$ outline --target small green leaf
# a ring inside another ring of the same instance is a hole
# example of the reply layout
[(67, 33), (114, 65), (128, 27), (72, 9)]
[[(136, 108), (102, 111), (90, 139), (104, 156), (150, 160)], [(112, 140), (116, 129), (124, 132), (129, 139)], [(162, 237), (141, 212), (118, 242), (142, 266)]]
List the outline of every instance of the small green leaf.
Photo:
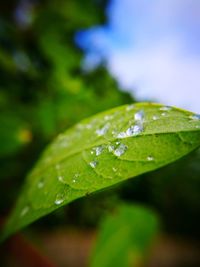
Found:
[(15, 208), (8, 221), (3, 234), (4, 238), (41, 217), (76, 199), (96, 191), (110, 186), (127, 179), (149, 171), (154, 170), (178, 159), (200, 146), (200, 116), (192, 113), (175, 108), (167, 107), (158, 104), (142, 103), (137, 104), (122, 106), (96, 115), (76, 125), (57, 137), (55, 141), (46, 149), (39, 161), (28, 176)]
[(105, 218), (102, 223), (100, 229), (94, 250), (91, 260), (90, 267), (117, 267), (140, 266), (136, 262), (144, 257), (147, 253), (147, 252), (159, 231), (159, 220), (156, 214), (150, 210), (141, 206), (135, 205), (121, 204), (114, 213)]

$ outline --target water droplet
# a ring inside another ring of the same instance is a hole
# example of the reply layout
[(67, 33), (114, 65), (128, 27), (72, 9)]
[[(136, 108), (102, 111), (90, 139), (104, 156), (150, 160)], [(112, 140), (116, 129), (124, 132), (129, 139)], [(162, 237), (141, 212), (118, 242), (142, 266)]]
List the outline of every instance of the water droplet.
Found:
[(75, 183), (77, 182), (77, 178), (81, 175), (78, 173), (74, 174), (74, 176), (72, 182)]
[(117, 138), (126, 138), (127, 137), (126, 132), (120, 132), (117, 136)]
[(112, 132), (113, 137), (117, 137), (116, 136), (118, 132), (115, 128)]
[(97, 168), (96, 167), (98, 163), (97, 161), (93, 161), (88, 164), (93, 168)]
[(190, 115), (189, 118), (190, 119), (194, 121), (196, 121), (200, 120), (200, 114), (192, 114), (194, 115)]
[(129, 111), (135, 108), (135, 105), (133, 104), (131, 104), (126, 107), (126, 111)]
[(38, 183), (37, 185), (39, 189), (43, 188), (44, 186), (44, 180), (42, 178)]
[(152, 118), (154, 121), (159, 119), (160, 118), (156, 115), (155, 114)]
[(96, 157), (97, 156), (99, 156), (103, 151), (103, 146), (99, 146), (95, 148)]
[(120, 144), (119, 147), (114, 150), (114, 154), (119, 157), (125, 153), (128, 148), (126, 145), (122, 144)]
[(85, 125), (86, 129), (91, 129), (92, 127), (92, 125), (91, 124), (87, 124)]
[(113, 145), (108, 145), (108, 150), (109, 152), (113, 152), (115, 148)]
[(135, 136), (139, 134), (143, 131), (143, 125), (141, 124), (136, 124), (138, 125), (134, 125), (130, 127), (127, 129), (126, 134), (128, 137), (133, 136)]
[(64, 177), (60, 175), (58, 177), (58, 181), (64, 183)]
[(106, 134), (109, 129), (110, 125), (109, 127), (109, 124), (104, 125), (101, 129), (97, 129), (96, 132), (96, 133), (98, 136), (102, 136)]
[(119, 145), (120, 143), (120, 141), (116, 141), (116, 145)]
[(169, 111), (173, 108), (169, 106), (164, 106), (159, 108), (161, 109), (159, 110), (164, 111)]
[(105, 118), (104, 119), (107, 121), (112, 119), (114, 117), (111, 115), (107, 115), (103, 117)]
[(160, 114), (162, 115), (160, 116), (165, 116), (169, 115), (165, 112), (164, 112)]
[(114, 167), (112, 168), (113, 172), (117, 172), (117, 169)]
[(149, 161), (154, 161), (154, 157), (152, 156), (148, 156), (147, 159)]
[(57, 193), (56, 199), (54, 203), (57, 205), (59, 205), (63, 203), (64, 201), (64, 195), (59, 193), (58, 195)]
[(141, 110), (137, 112), (136, 112), (134, 116), (135, 121), (142, 121), (144, 118), (144, 112), (145, 111)]
[(22, 210), (20, 214), (20, 216), (24, 216), (26, 213), (27, 215), (27, 213), (29, 210), (29, 206), (25, 206)]

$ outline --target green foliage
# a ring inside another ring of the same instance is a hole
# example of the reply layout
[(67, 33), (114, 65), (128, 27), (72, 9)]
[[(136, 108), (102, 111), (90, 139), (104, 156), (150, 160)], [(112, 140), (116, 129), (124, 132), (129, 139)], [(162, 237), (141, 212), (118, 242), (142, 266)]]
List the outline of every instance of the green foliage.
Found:
[(111, 267), (113, 266), (118, 267), (139, 266), (139, 262), (144, 259), (151, 244), (155, 236), (158, 232), (159, 228), (159, 224), (157, 216), (150, 210), (141, 206), (123, 204), (118, 206), (117, 210), (114, 211), (114, 213), (104, 219), (99, 230), (99, 235), (97, 239), (94, 251), (92, 257), (90, 267)]
[(46, 149), (38, 163), (29, 175), (16, 207), (9, 220), (5, 230), (4, 235), (8, 235), (56, 209), (76, 199), (95, 191), (111, 186), (124, 180), (158, 168), (178, 159), (200, 146), (200, 123), (199, 116), (186, 111), (181, 110), (156, 104), (143, 104), (139, 104), (122, 106), (96, 115), (79, 123), (62, 134)]

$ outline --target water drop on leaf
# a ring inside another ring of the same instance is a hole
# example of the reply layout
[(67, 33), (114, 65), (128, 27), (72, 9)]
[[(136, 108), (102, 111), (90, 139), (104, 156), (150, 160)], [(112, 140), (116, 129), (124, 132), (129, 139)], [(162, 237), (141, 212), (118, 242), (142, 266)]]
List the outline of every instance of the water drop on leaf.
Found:
[(154, 157), (150, 156), (148, 156), (147, 159), (149, 161), (154, 161)]
[(189, 118), (194, 121), (196, 121), (200, 120), (200, 114), (192, 114), (194, 115), (190, 115)]
[(93, 161), (88, 164), (93, 168), (97, 168), (96, 167), (98, 163), (97, 161)]
[(64, 202), (64, 198), (63, 194), (57, 194), (56, 199), (54, 203), (57, 205), (59, 205), (63, 203)]
[(141, 110), (137, 112), (136, 112), (134, 116), (135, 121), (142, 121), (144, 118), (144, 112), (145, 111)]
[(29, 206), (25, 206), (22, 210), (20, 214), (20, 216), (23, 216), (28, 213), (29, 209), (30, 209)]
[(126, 151), (128, 148), (126, 145), (122, 144), (120, 144), (119, 147), (114, 150), (114, 155), (118, 156), (119, 157), (123, 155)]

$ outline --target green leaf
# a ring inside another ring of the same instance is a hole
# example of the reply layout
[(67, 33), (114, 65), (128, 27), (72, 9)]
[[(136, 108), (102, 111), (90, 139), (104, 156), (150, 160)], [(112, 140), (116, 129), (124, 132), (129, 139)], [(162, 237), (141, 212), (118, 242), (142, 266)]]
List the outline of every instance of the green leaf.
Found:
[(76, 199), (96, 191), (110, 186), (127, 179), (158, 168), (176, 160), (200, 146), (200, 116), (192, 113), (175, 108), (166, 107), (158, 104), (142, 103), (137, 104), (122, 106), (96, 115), (76, 125), (57, 137), (55, 141), (46, 149), (39, 161), (28, 176), (15, 208), (8, 221), (3, 234), (3, 238), (9, 235), (43, 216)]
[(152, 242), (159, 230), (159, 220), (154, 212), (148, 209), (137, 205), (133, 205), (121, 204), (114, 213), (105, 218), (101, 225), (100, 230), (93, 253), (91, 259), (90, 267), (117, 267), (140, 266), (140, 264), (137, 264), (146, 254)]

